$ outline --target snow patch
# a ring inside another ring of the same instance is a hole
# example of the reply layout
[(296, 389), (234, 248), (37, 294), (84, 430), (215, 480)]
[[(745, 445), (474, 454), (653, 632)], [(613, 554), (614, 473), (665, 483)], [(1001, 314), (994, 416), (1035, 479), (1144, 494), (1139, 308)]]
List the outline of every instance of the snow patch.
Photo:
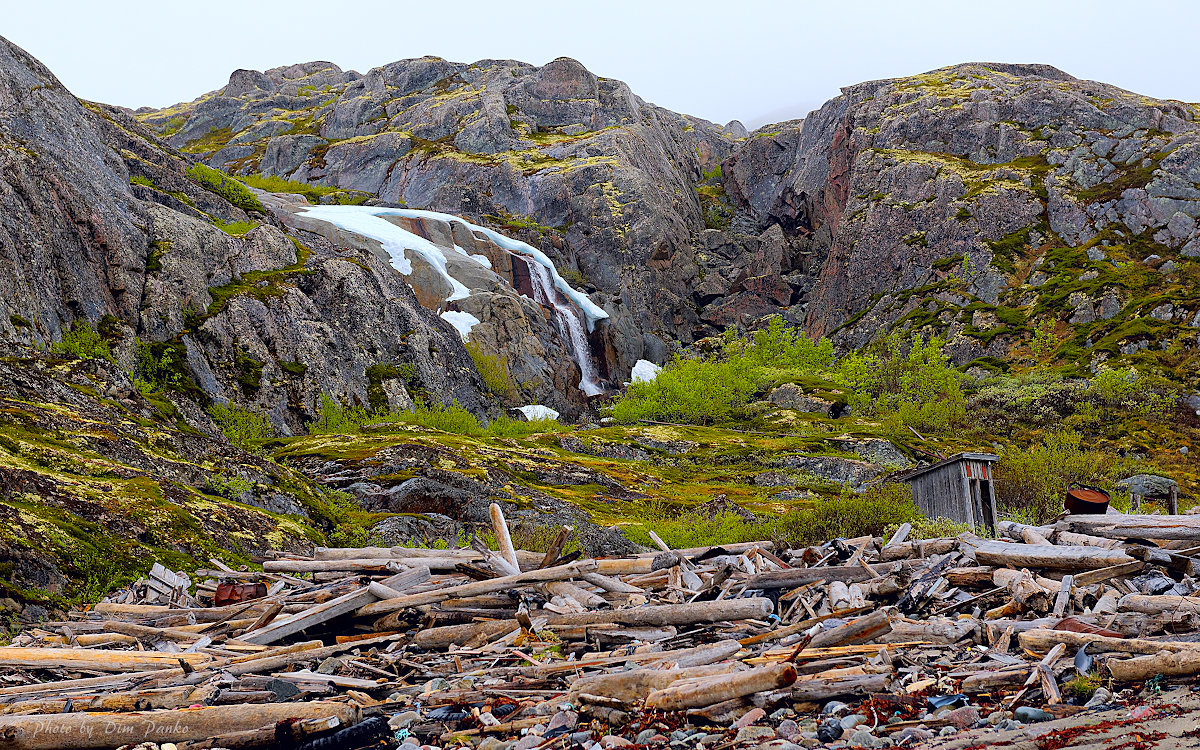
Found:
[(450, 323), (460, 334), (464, 341), (467, 339), (472, 328), (481, 322), (478, 318), (469, 313), (458, 311), (447, 311), (440, 313), (440, 317)]
[(325, 221), (347, 231), (377, 240), (390, 258), (392, 266), (403, 275), (408, 276), (414, 272), (406, 251), (415, 253), (428, 263), (447, 283), (451, 289), (447, 302), (465, 299), (472, 293), (465, 285), (448, 273), (446, 252), (430, 241), (386, 220), (383, 215), (405, 215), (392, 209), (364, 206), (329, 206), (320, 205), (306, 207), (300, 215)]
[(631, 375), (631, 383), (646, 382), (653, 382), (662, 369), (661, 367), (647, 360), (639, 359), (632, 368)]
[(557, 420), (560, 416), (559, 412), (546, 406), (537, 404), (521, 406), (517, 409), (530, 421), (545, 419)]

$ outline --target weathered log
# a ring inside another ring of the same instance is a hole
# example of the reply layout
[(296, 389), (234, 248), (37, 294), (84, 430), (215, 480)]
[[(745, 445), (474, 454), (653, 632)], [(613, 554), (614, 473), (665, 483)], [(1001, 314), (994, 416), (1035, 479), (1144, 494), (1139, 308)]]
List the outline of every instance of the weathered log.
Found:
[(1003, 669), (978, 672), (963, 679), (960, 688), (963, 693), (970, 695), (1008, 688), (1019, 687), (1027, 681), (1033, 665), (1028, 665)]
[(891, 677), (888, 673), (826, 675), (829, 673), (819, 673), (799, 680), (791, 686), (791, 700), (797, 701), (821, 702), (838, 697), (854, 695), (867, 695), (887, 692)]
[(746, 582), (746, 589), (769, 589), (792, 588), (815, 582), (824, 582), (839, 581), (848, 583), (868, 580), (876, 576), (882, 576), (897, 572), (902, 568), (898, 563), (883, 565), (875, 565), (869, 569), (860, 565), (850, 565), (808, 568), (798, 568), (768, 572), (750, 576)]
[(1154, 654), (1166, 650), (1176, 651), (1191, 650), (1200, 651), (1200, 643), (1181, 641), (1156, 641), (1132, 638), (1119, 638), (1089, 633), (1083, 633), (1061, 630), (1034, 629), (1019, 634), (1018, 639), (1022, 647), (1037, 652), (1047, 651), (1055, 645), (1064, 644), (1075, 647), (1091, 644), (1095, 644), (1103, 650), (1139, 654)]
[(951, 538), (941, 538), (937, 539), (917, 540), (885, 545), (880, 551), (880, 560), (886, 562), (914, 558), (924, 558), (948, 553), (957, 548), (959, 540)]
[(354, 704), (327, 702), (301, 702), (221, 706), (171, 711), (150, 711), (131, 713), (76, 713), (35, 716), (0, 716), (0, 737), (5, 737), (3, 747), (12, 750), (83, 750), (89, 748), (111, 748), (119, 744), (135, 744), (148, 741), (157, 743), (192, 741), (223, 734), (256, 729), (285, 720), (335, 717), (344, 724), (358, 723), (359, 710)]
[(240, 639), (251, 644), (266, 645), (314, 626), (351, 613), (376, 600), (376, 596), (369, 587), (363, 587), (325, 602), (303, 612), (280, 619), (275, 619), (260, 629), (242, 634)]
[(702, 707), (756, 693), (779, 689), (792, 685), (797, 679), (795, 667), (787, 663), (769, 665), (718, 677), (700, 677), (675, 681), (668, 687), (651, 693), (646, 699), (645, 704), (648, 709), (671, 711)]
[(514, 575), (442, 588), (392, 599), (378, 601), (360, 608), (358, 615), (366, 617), (375, 617), (395, 611), (427, 604), (432, 604), (455, 597), (470, 596), (504, 591), (516, 586), (575, 578), (598, 570), (596, 560), (584, 560), (557, 567), (533, 570)]
[(993, 574), (994, 568), (985, 566), (973, 566), (971, 567), (960, 567), (947, 569), (942, 574), (950, 585), (960, 587), (993, 587)]
[(548, 626), (567, 625), (616, 624), (635, 626), (657, 626), (702, 624), (738, 620), (763, 618), (771, 614), (774, 608), (773, 603), (764, 597), (740, 599), (645, 606), (627, 609), (564, 615), (551, 615), (547, 617)]
[(1200, 649), (1187, 649), (1176, 651), (1165, 651), (1149, 655), (1120, 660), (1109, 660), (1106, 665), (1113, 678), (1119, 681), (1142, 681), (1158, 676), (1178, 677), (1200, 674)]
[(673, 682), (682, 679), (728, 674), (738, 669), (738, 663), (725, 663), (678, 669), (637, 669), (624, 672), (589, 675), (575, 680), (571, 685), (568, 700), (578, 696), (599, 696), (629, 704), (642, 700), (652, 692), (666, 688)]
[(1109, 549), (1118, 549), (1124, 547), (1124, 541), (1120, 539), (1113, 539), (1061, 530), (1055, 530), (1053, 540), (1058, 544), (1080, 546), (1094, 546)]
[(1001, 568), (995, 570), (993, 574), (993, 581), (996, 586), (1007, 588), (1014, 601), (1023, 612), (1031, 611), (1041, 613), (1047, 613), (1051, 608), (1053, 593), (1038, 581), (1026, 570), (1019, 571)]
[(1168, 612), (1182, 611), (1196, 613), (1200, 613), (1200, 597), (1168, 595), (1147, 595), (1134, 593), (1126, 595), (1118, 601), (1118, 610), (1129, 612), (1139, 612), (1153, 615)]
[(210, 655), (195, 653), (169, 653), (50, 647), (44, 648), (0, 647), (0, 668), (19, 668), (91, 670), (101, 672), (121, 672), (159, 669), (179, 666), (182, 661), (196, 668), (214, 660)]
[(1113, 514), (1109, 515), (1069, 515), (1055, 525), (1060, 530), (1116, 539), (1127, 539), (1131, 538), (1146, 539), (1177, 540), (1200, 542), (1200, 515), (1130, 515)]
[(1049, 546), (1009, 543), (998, 541), (982, 540), (972, 544), (975, 557), (980, 564), (991, 565), (1075, 571), (1091, 570), (1134, 561), (1122, 551), (1085, 546)]
[(808, 644), (808, 648), (821, 648), (862, 643), (875, 640), (891, 632), (893, 611), (891, 608), (884, 608), (836, 627), (816, 633)]
[(924, 621), (898, 617), (890, 621), (890, 632), (876, 639), (882, 643), (924, 641), (934, 644), (947, 645), (957, 643), (970, 635), (979, 633), (981, 629), (980, 621), (968, 618), (957, 619), (939, 618)]

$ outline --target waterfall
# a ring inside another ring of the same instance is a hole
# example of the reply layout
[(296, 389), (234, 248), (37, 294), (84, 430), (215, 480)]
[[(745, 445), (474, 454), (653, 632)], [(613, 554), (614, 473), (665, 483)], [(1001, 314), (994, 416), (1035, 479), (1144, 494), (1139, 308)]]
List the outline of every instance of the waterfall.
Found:
[[(468, 299), (473, 291), (450, 272), (448, 252), (471, 258), (490, 270), (491, 262), (483, 255), (470, 256), (455, 244), (445, 248), (385, 219), (390, 216), (429, 220), (462, 225), (477, 235), (482, 235), (526, 267), (536, 302), (553, 310), (557, 332), (573, 360), (579, 365), (582, 375), (579, 387), (588, 397), (604, 393), (596, 361), (593, 357), (588, 335), (598, 320), (607, 319), (610, 315), (582, 292), (574, 288), (563, 279), (547, 255), (533, 246), (452, 215), (432, 211), (366, 206), (320, 206), (305, 206), (298, 215), (325, 222), (352, 233), (378, 241), (395, 269), (407, 277), (413, 274), (412, 257), (419, 257), (450, 289), (446, 303)], [(473, 326), (481, 322), (472, 314), (457, 310), (445, 310), (440, 308), (436, 311), (467, 339)]]
[(561, 298), (546, 267), (539, 263), (514, 253), (514, 259), (519, 258), (523, 261), (528, 269), (536, 303), (549, 306), (555, 311), (555, 319), (561, 339), (566, 343), (575, 362), (579, 365), (581, 373), (580, 389), (589, 397), (602, 393), (597, 368), (591, 355), (590, 346), (583, 322), (577, 308)]

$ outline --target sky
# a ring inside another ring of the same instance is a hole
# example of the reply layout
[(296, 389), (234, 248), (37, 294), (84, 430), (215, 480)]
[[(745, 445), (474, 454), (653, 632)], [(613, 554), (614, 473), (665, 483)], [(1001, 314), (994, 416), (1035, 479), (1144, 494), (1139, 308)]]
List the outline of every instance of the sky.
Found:
[(0, 33), (43, 61), (77, 97), (130, 107), (170, 105), (222, 87), (236, 68), (262, 69), (311, 60), (326, 60), (359, 72), (400, 59), (433, 55), (460, 62), (502, 57), (540, 65), (560, 56), (574, 57), (598, 75), (624, 80), (645, 101), (721, 123), (737, 118), (750, 127), (802, 116), (838, 94), (840, 87), (867, 80), (903, 76), (968, 61), (1049, 63), (1078, 77), (1104, 81), (1150, 96), (1200, 102), (1200, 47), (1194, 40), (1200, 25), (1200, 3), (1193, 0), (1124, 0), (886, 1), (645, 0), (438, 2), (347, 0), (206, 0), (200, 3), (105, 0), (5, 0)]

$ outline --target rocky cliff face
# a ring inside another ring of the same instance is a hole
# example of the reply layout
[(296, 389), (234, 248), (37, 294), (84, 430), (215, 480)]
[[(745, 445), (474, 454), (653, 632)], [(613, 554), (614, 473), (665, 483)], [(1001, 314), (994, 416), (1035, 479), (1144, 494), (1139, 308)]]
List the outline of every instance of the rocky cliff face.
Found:
[(921, 76), (855, 85), (804, 120), (757, 131), (724, 165), (727, 190), (760, 227), (779, 226), (799, 240), (814, 261), (814, 289), (802, 320), (814, 334), (831, 334), (845, 347), (862, 346), (880, 331), (895, 327), (943, 333), (960, 364), (982, 357), (1026, 357), (1033, 327), (1041, 325), (1060, 359), (1093, 365), (1115, 357), (1129, 358), (1147, 347), (1195, 352), (1195, 336), (1190, 327), (1199, 307), (1191, 258), (1200, 255), (1200, 155), (1196, 105), (1149, 99), (1105, 84), (1079, 80), (1046, 66), (975, 64), (943, 69)]
[(192, 102), (138, 115), (175, 146), (233, 174), (257, 172), (374, 193), (381, 201), (466, 216), (521, 237), (550, 255), (560, 269), (572, 275), (611, 316), (611, 331), (605, 337), (615, 378), (624, 379), (637, 358), (664, 360), (670, 343), (706, 330), (690, 292), (705, 267), (693, 238), (708, 225), (723, 225), (719, 180), (705, 178), (736, 147), (737, 127), (729, 130), (645, 103), (619, 81), (598, 77), (573, 60), (561, 58), (539, 68), (518, 62), (487, 60), (468, 65), (432, 58), (400, 61), (360, 75), (323, 62), (259, 72), (235, 71), (226, 87)]
[(446, 404), (453, 400), (482, 415), (495, 408), (482, 400), (480, 380), (455, 330), (418, 304), (410, 287), (383, 261), (368, 252), (348, 252), (311, 233), (283, 230), (265, 213), (243, 210), (188, 176), (189, 161), (118, 109), (78, 102), (48, 71), (18, 48), (0, 39), (0, 247), (5, 273), (0, 274), (0, 342), (12, 352), (57, 341), (75, 319), (101, 323), (120, 363), (133, 370), (136, 339), (153, 346), (153, 356), (199, 387), (194, 393), (204, 400), (229, 401), (265, 411), (284, 433), (304, 428), (322, 391), (346, 401), (402, 408), (411, 405), (414, 394)]

